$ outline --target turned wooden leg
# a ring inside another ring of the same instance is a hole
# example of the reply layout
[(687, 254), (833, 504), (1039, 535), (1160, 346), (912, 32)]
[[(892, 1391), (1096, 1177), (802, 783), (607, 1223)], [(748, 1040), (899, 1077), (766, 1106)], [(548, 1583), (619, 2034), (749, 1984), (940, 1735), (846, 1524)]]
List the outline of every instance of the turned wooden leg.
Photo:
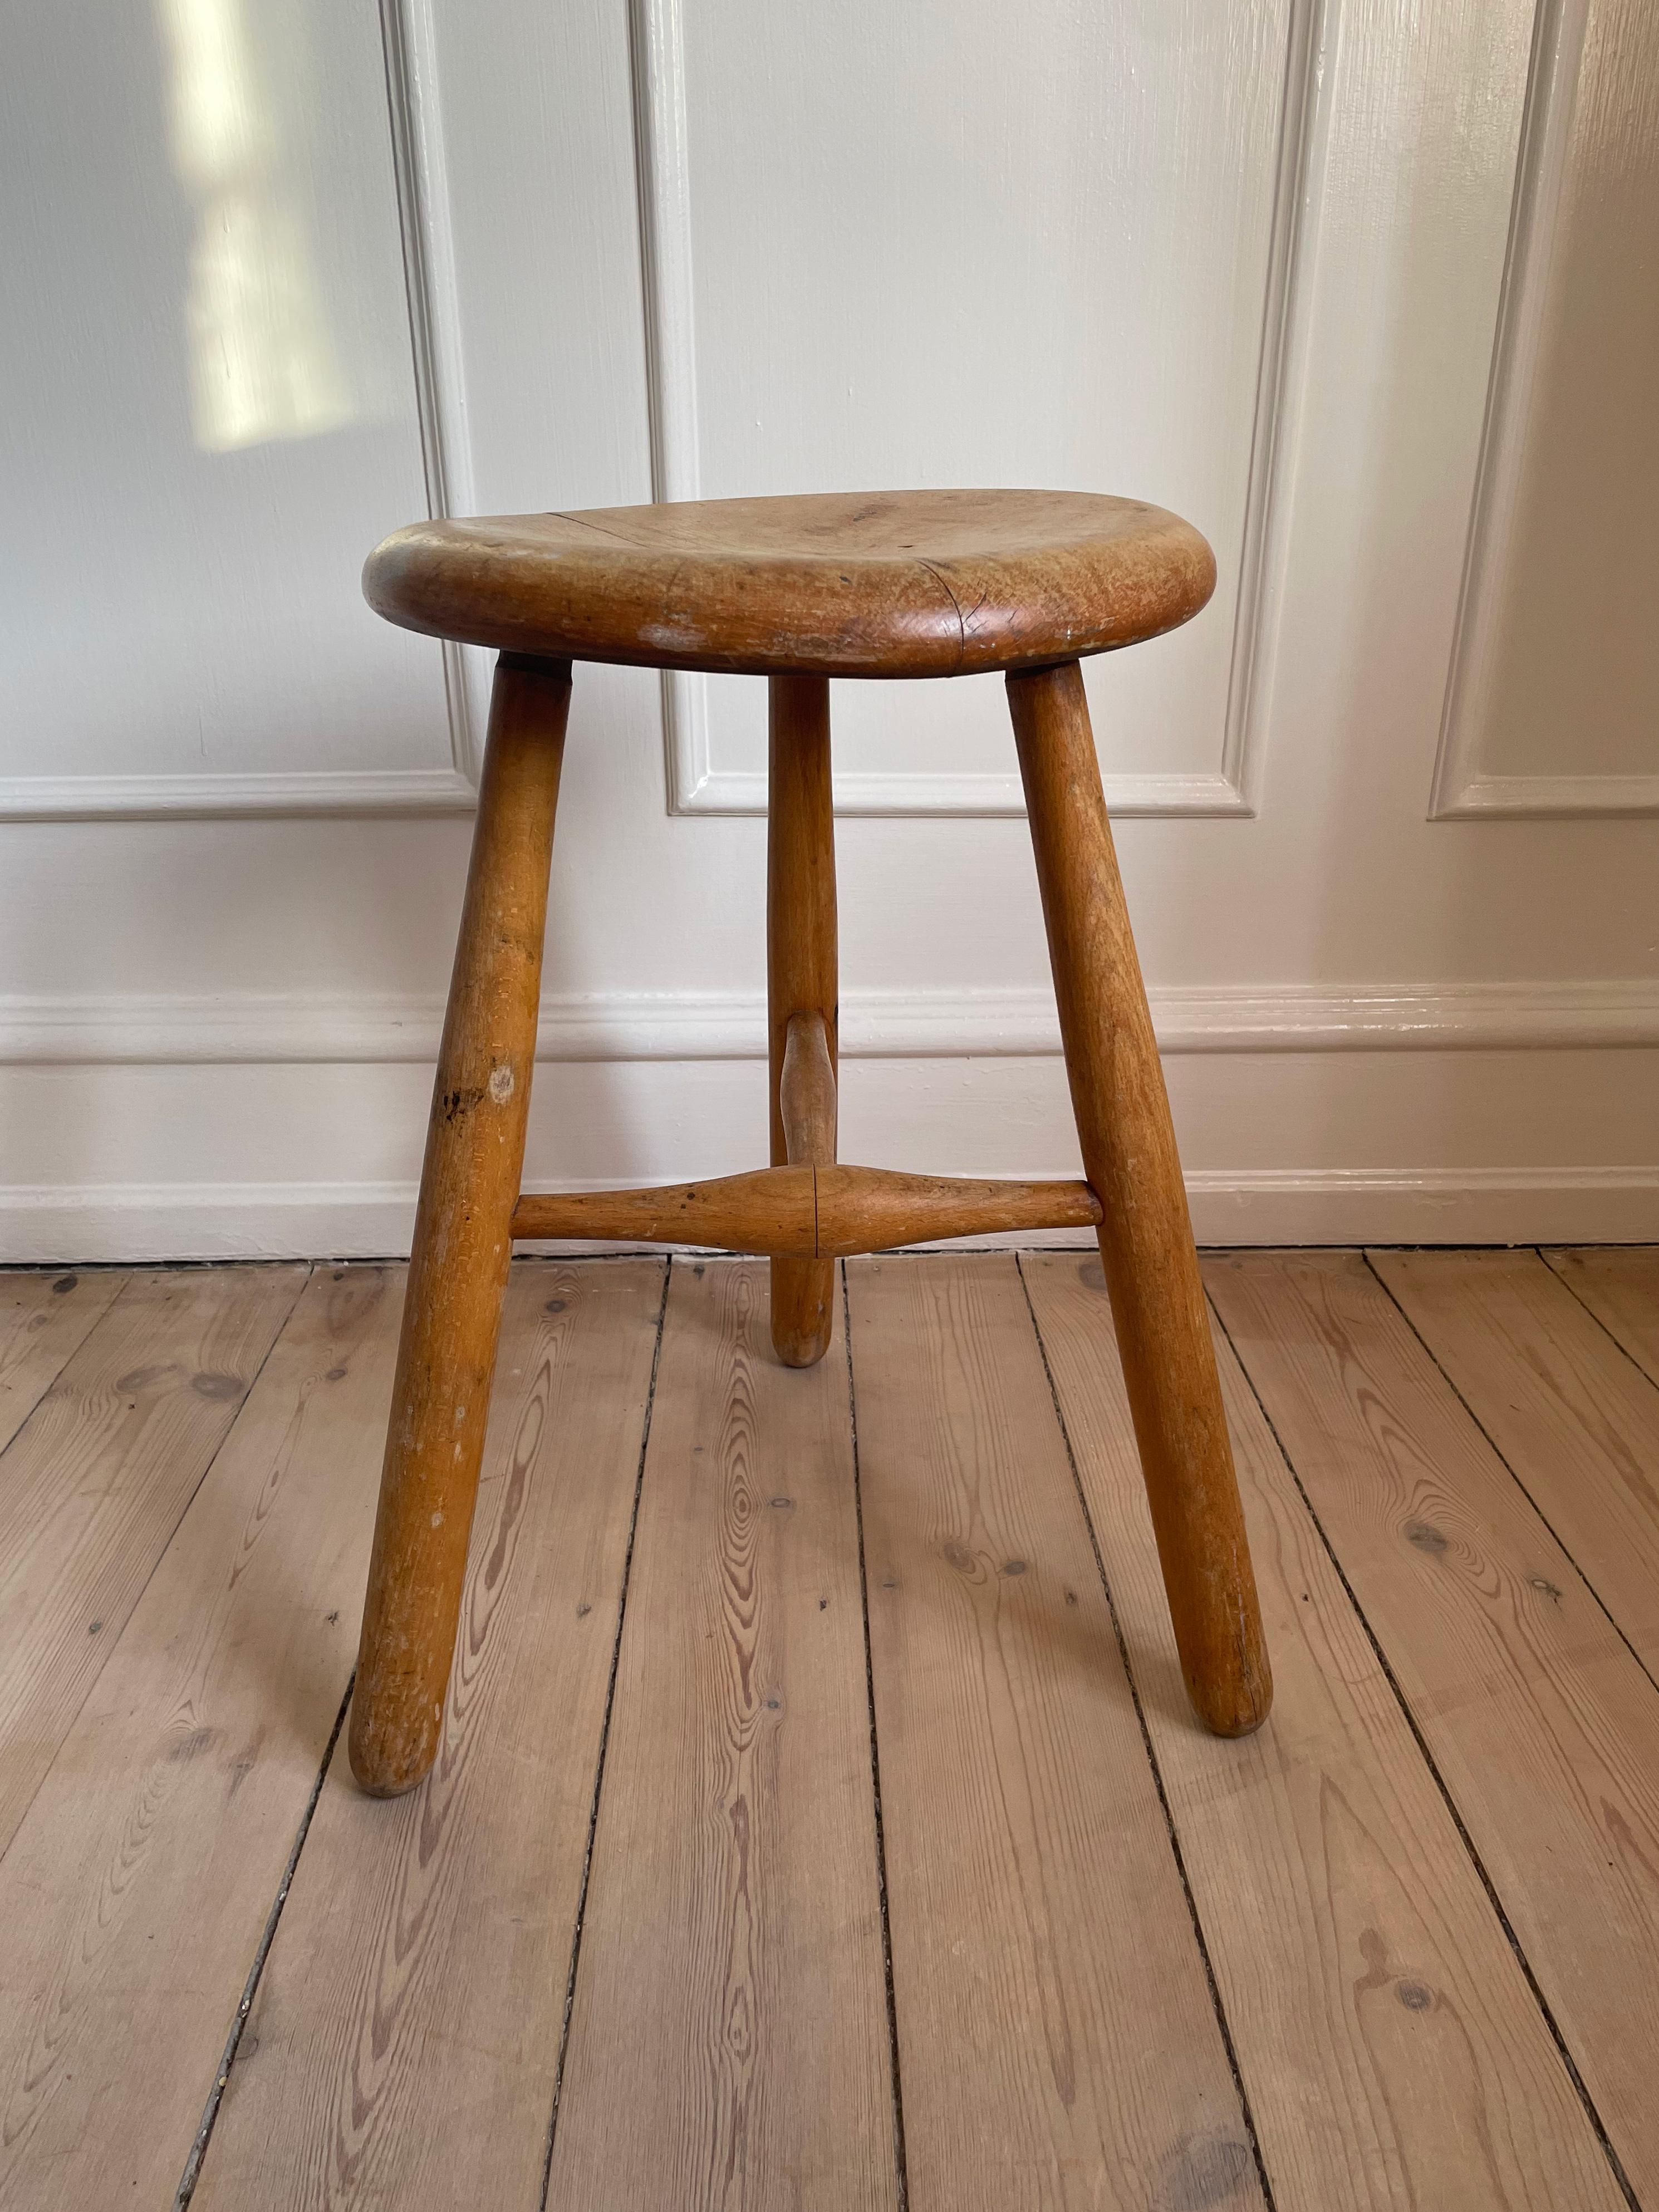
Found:
[(1075, 662), (1006, 678), (1051, 957), (1069, 1081), (1085, 1174), (1104, 1211), (1098, 1237), (1170, 1612), (1188, 1693), (1200, 1717), (1217, 1734), (1243, 1735), (1261, 1724), (1271, 1705), (1272, 1684), (1207, 1319), (1163, 1075), (1120, 881), (1079, 669)]
[(349, 1756), (357, 1781), (372, 1795), (397, 1796), (424, 1778), (435, 1755), (456, 1636), (511, 1246), (508, 1225), (520, 1188), (534, 1055), (552, 836), (570, 685), (569, 664), (502, 655), (497, 665), (472, 851), (427, 1141), (350, 1719)]
[[(836, 1142), (837, 994), (836, 913), (828, 681), (817, 677), (774, 677), (769, 681), (769, 774), (768, 928), (771, 1160), (774, 1165), (832, 1165)], [(774, 1258), (770, 1264), (772, 1339), (780, 1359), (789, 1366), (807, 1367), (823, 1357), (831, 1334), (835, 1273), (833, 1260)], [(793, 1054), (790, 1052), (792, 1017), (817, 1017), (795, 1023)]]

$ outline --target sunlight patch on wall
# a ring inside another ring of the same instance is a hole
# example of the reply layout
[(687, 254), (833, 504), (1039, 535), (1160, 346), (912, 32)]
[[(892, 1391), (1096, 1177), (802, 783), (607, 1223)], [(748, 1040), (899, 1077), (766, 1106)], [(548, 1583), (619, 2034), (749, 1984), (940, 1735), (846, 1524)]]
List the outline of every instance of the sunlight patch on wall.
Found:
[(193, 428), (198, 447), (223, 453), (276, 440), (303, 438), (338, 428), (356, 412), (324, 307), (301, 188), (294, 173), (293, 146), (263, 82), (241, 0), (156, 0), (158, 20), (171, 62), (171, 146), (174, 171), (197, 209), (187, 306)]

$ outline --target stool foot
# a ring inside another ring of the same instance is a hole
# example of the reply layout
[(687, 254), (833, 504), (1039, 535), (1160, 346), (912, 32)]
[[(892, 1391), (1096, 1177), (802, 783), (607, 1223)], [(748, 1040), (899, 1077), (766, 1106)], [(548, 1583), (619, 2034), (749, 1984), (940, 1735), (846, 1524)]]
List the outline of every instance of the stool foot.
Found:
[(1073, 662), (1006, 678), (1045, 918), (1073, 1103), (1087, 1180), (1104, 1208), (1098, 1238), (1170, 1612), (1188, 1693), (1200, 1717), (1218, 1735), (1245, 1735), (1266, 1720), (1273, 1688), (1206, 1308), (1163, 1075), (1119, 877), (1079, 669)]
[(568, 665), (503, 655), (497, 666), (471, 858), (428, 1129), (348, 1739), (352, 1770), (363, 1790), (374, 1796), (398, 1796), (418, 1784), (434, 1764), (454, 1648), (511, 1247), (509, 1224), (520, 1188), (534, 1054), (552, 835), (570, 684)]
[[(769, 680), (768, 954), (771, 1161), (773, 1165), (833, 1165), (836, 1149), (837, 930), (828, 681), (817, 677), (775, 677)], [(770, 1264), (772, 1341), (782, 1364), (804, 1369), (822, 1358), (831, 1340), (836, 1267), (831, 1259), (774, 1259)], [(812, 1106), (797, 1115), (793, 1129), (785, 1113), (785, 1069), (793, 1020), (799, 1061), (828, 1063), (823, 1073), (805, 1082)]]

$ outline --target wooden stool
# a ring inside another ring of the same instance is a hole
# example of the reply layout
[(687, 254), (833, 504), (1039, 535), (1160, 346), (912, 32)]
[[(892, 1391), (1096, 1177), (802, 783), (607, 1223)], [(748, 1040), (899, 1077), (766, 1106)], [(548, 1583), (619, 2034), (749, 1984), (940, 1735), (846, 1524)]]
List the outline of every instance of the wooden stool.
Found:
[[(1210, 549), (1194, 529), (1158, 507), (1092, 495), (960, 491), (735, 501), (420, 524), (386, 540), (366, 565), (365, 593), (380, 614), (419, 632), (500, 648), (474, 840), (426, 1149), (351, 1717), (350, 1760), (365, 1790), (392, 1796), (418, 1784), (434, 1762), (453, 1656), (512, 1240), (574, 1237), (696, 1243), (771, 1255), (773, 1342), (786, 1364), (809, 1365), (829, 1344), (835, 1258), (922, 1239), (1049, 1225), (1096, 1227), (1188, 1692), (1204, 1722), (1224, 1735), (1255, 1729), (1269, 1711), (1271, 1680), (1166, 1092), (1115, 858), (1078, 659), (1168, 631), (1201, 609), (1215, 580)], [(768, 928), (772, 1166), (683, 1188), (548, 1197), (520, 1194), (554, 817), (574, 659), (767, 676), (770, 688)], [(837, 1164), (837, 961), (828, 678), (943, 677), (1006, 671), (1085, 1182), (945, 1181)]]

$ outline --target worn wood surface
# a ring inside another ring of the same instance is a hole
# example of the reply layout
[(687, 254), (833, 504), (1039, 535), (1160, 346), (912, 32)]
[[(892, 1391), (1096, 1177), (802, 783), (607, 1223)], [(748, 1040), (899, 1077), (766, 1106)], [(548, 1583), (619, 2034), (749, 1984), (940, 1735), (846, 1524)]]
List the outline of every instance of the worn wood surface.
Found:
[(669, 1242), (752, 1254), (771, 1252), (811, 1255), (816, 1249), (817, 1224), (813, 1169), (805, 1165), (757, 1170), (698, 1183), (615, 1191), (524, 1194), (515, 1209), (512, 1224), (514, 1239), (588, 1238), (621, 1242)]
[(1214, 562), (1205, 539), (1177, 517), (1139, 501), (1076, 492), (944, 489), (725, 501), (418, 523), (386, 539), (364, 568), (365, 595), (379, 614), (413, 629), (511, 650), (594, 660), (792, 676), (935, 677), (1033, 665), (1128, 644), (1176, 626), (1203, 607), (1214, 586)]
[(400, 1304), (402, 1271), (365, 1266), (317, 1268), (76, 1719), (0, 1867), (0, 1928), (5, 1930), (0, 2008), (0, 2206), (16, 2212), (78, 2212), (99, 2203), (167, 2204), (179, 2183), (264, 1926), (334, 1729), (349, 1678)]
[(1659, 1383), (1659, 1247), (1563, 1248), (1544, 1251), (1542, 1257), (1652, 1380)]
[[(107, 1515), (172, 1433), (207, 1469), (64, 1728), (0, 1868), (0, 2208), (168, 2201), (203, 2112), (217, 2109), (194, 2200), (213, 2212), (505, 2204), (548, 2207), (696, 2203), (1159, 2211), (1260, 2204), (1256, 2146), (1277, 2212), (1602, 2212), (1659, 2200), (1659, 1955), (1653, 1911), (1659, 1695), (1361, 1255), (1251, 1255), (1214, 1262), (1224, 1384), (1280, 1691), (1267, 1728), (1231, 1742), (1206, 1734), (1187, 1704), (1097, 1261), (1073, 1254), (915, 1255), (850, 1265), (851, 1339), (805, 1374), (772, 1363), (758, 1264), (526, 1261), (513, 1272), (449, 1726), (428, 1787), (397, 1803), (364, 1796), (337, 1751), (278, 1917), (283, 1881), (345, 1681), (391, 1357), (396, 1272), (313, 1269), (239, 1412), (228, 1395), (215, 1450), (143, 1368), (251, 1375), (228, 1347), (252, 1278), (295, 1292), (302, 1270), (135, 1273), (0, 1456), (0, 1509), (27, 1540), (52, 1505)], [(1558, 1406), (1519, 1391), (1509, 1449), (1574, 1473), (1585, 1445)], [(1, 1707), (56, 1632), (50, 1607), (19, 1634), (0, 1592)], [(1458, 1329), (1486, 1344), (1508, 1258), (1468, 1273)], [(275, 1926), (222, 2105), (210, 2102), (239, 1996)], [(1543, 1392), (1577, 1324), (1517, 1355)], [(30, 1453), (63, 1493), (6, 1485)], [(1583, 1481), (1587, 1540), (1613, 1493)]]
[(1638, 2198), (1659, 2199), (1659, 2111), (1654, 2062), (1659, 2033), (1659, 1693), (1360, 1255), (1233, 1255), (1206, 1264), (1216, 1304), (1404, 1696)]
[(93, 1271), (20, 1271), (0, 1274), (0, 1451), (9, 1443), (84, 1338), (131, 1279), (125, 1271), (102, 1269)]
[(1240, 1735), (1261, 1724), (1272, 1704), (1271, 1678), (1165, 1085), (1115, 854), (1080, 671), (1075, 662), (1008, 679), (1007, 690), (1030, 821), (1073, 1110), (1086, 1179), (1104, 1209), (1097, 1232), (1172, 1620), (1189, 1697), (1206, 1724), (1220, 1735)]
[[(525, 1195), (514, 1213), (513, 1235), (520, 1240), (566, 1238), (677, 1243), (750, 1254), (822, 1255), (828, 1260), (913, 1243), (1022, 1229), (1093, 1226), (1101, 1220), (1101, 1206), (1086, 1183), (926, 1176), (848, 1165), (826, 1167), (793, 1166), (758, 1170), (700, 1183), (622, 1191)], [(821, 1299), (824, 1343), (831, 1323), (833, 1299), (827, 1290)], [(811, 1364), (811, 1359), (786, 1358), (787, 1365)]]
[(1534, 1251), (1378, 1253), (1368, 1255), (1373, 1267), (1542, 1516), (1653, 1674), (1659, 1674), (1659, 1391), (1596, 1319)]
[(329, 1773), (203, 2167), (197, 2212), (248, 2208), (538, 2206), (661, 1295), (663, 1262), (634, 1260), (571, 1267), (528, 1261), (515, 1267), (503, 1319), (498, 1385), (468, 1567), (453, 1692), (439, 1759), (423, 1791), (392, 1804), (364, 1796), (337, 1759)]
[[(838, 934), (829, 685), (822, 677), (775, 676), (769, 685), (769, 808), (766, 923), (768, 965), (769, 1155), (773, 1166), (828, 1167), (836, 1158), (838, 1044)], [(824, 1355), (832, 1324), (836, 1270), (817, 1256), (775, 1259), (769, 1271), (772, 1340), (778, 1357), (789, 1366), (808, 1366)], [(815, 1016), (825, 1063), (809, 1116), (792, 1134), (785, 1109), (784, 1084), (792, 1024)]]
[(837, 1079), (824, 1016), (814, 1011), (793, 1014), (788, 1020), (778, 1087), (778, 1111), (782, 1127), (787, 1164), (833, 1164), (837, 1139)]
[(137, 1273), (71, 1357), (0, 1459), (0, 1851), (9, 1841), (227, 1432), (307, 1279), (303, 1265)]
[(434, 1758), (455, 1640), (511, 1247), (510, 1220), (520, 1188), (535, 1050), (552, 837), (570, 688), (569, 666), (503, 659), (497, 665), (469, 873), (431, 1109), (362, 1627), (349, 1738), (351, 1766), (366, 1789), (393, 1796), (419, 1782)]
[(564, 2081), (550, 2168), (550, 2204), (697, 2208), (779, 2204), (843, 2212), (896, 2205), (897, 2186), (847, 1367), (838, 1326), (829, 1358), (804, 1376), (780, 1368), (769, 1346), (765, 1269), (757, 1262), (676, 1263), (666, 1315)]
[(1620, 2207), (1623, 2196), (1472, 1861), (1236, 1356), (1222, 1337), (1218, 1358), (1278, 1687), (1268, 1728), (1225, 1746), (1196, 1731), (1188, 1713), (1099, 1262), (1072, 1254), (1039, 1254), (1020, 1258), (1250, 2100), (1277, 2212), (1334, 2212), (1401, 2205), (1505, 2212)]
[(1092, 2212), (1178, 2203), (1258, 2204), (1253, 2154), (1013, 1256), (924, 1255), (848, 1264), (872, 1658), (910, 2202), (918, 2208), (1086, 2207)]
[(1087, 1229), (1101, 1221), (1102, 1206), (1088, 1184), (1079, 1182), (1030, 1182), (915, 1176), (846, 1165), (816, 1171), (817, 1249), (845, 1257), (902, 1244), (978, 1234), (1060, 1227)]

